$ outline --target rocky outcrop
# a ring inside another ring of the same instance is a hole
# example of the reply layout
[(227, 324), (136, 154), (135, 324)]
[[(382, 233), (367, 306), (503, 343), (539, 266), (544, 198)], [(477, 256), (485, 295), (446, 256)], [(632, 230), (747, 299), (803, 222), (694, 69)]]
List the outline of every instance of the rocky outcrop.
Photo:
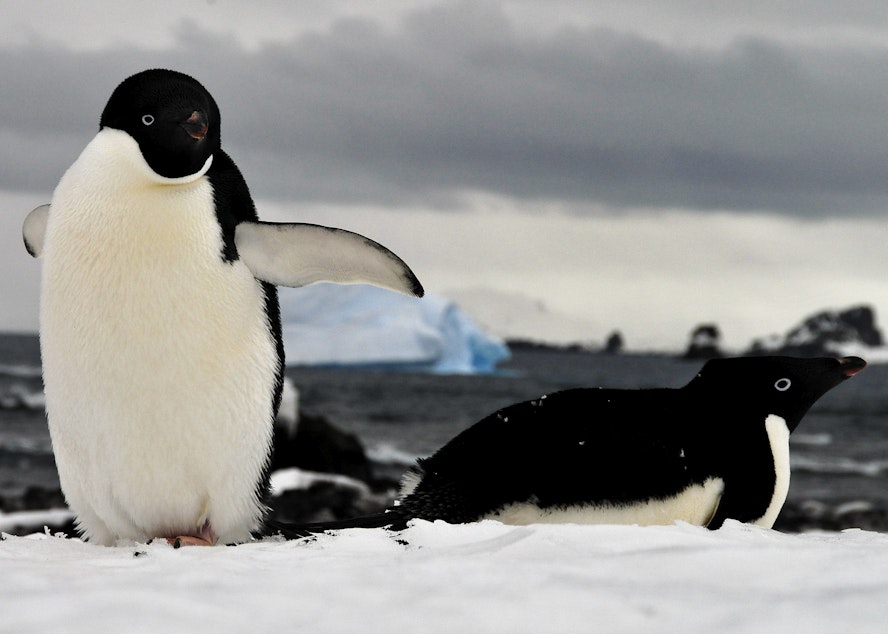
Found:
[(624, 346), (624, 340), (621, 332), (618, 330), (612, 332), (607, 339), (603, 351), (604, 353), (613, 355), (622, 353)]
[(287, 426), (275, 425), (274, 449), (271, 471), (292, 467), (311, 471), (342, 474), (369, 483), (373, 481), (373, 470), (364, 448), (357, 436), (340, 430), (323, 417), (309, 415), (302, 412), (299, 416), (299, 421), (294, 434)]
[(706, 359), (717, 358), (723, 356), (720, 347), (721, 332), (716, 324), (700, 324), (692, 331), (689, 344), (684, 356), (686, 359)]
[(884, 344), (883, 336), (876, 324), (875, 310), (871, 306), (861, 305), (838, 311), (823, 311), (807, 318), (798, 326), (792, 329), (785, 335), (755, 340), (746, 354), (756, 355), (765, 354), (782, 354), (796, 356), (828, 356), (840, 353), (843, 346), (854, 345), (868, 347), (878, 347)]

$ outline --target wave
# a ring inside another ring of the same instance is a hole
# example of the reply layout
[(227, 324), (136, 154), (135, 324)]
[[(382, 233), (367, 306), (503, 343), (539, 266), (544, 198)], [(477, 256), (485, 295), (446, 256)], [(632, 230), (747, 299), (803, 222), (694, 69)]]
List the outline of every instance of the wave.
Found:
[(381, 464), (404, 466), (410, 466), (414, 464), (419, 456), (402, 450), (390, 444), (384, 443), (380, 443), (368, 447), (366, 451), (368, 458), (372, 461)]
[(17, 378), (40, 378), (42, 375), (42, 369), (40, 366), (17, 364), (13, 365), (7, 364), (0, 364), (0, 376), (4, 375)]
[(53, 452), (51, 442), (48, 437), (44, 438), (29, 438), (4, 436), (0, 438), (0, 464), (17, 464), (24, 460), (37, 459), (39, 460), (48, 457), (53, 457)]
[(24, 409), (36, 411), (40, 411), (45, 409), (45, 397), (42, 389), (35, 390), (24, 385), (16, 383), (9, 387), (0, 397), (0, 409), (5, 409), (9, 410), (18, 409)]
[(796, 455), (791, 458), (791, 465), (793, 470), (822, 474), (849, 475), (860, 475), (868, 477), (878, 477), (888, 472), (888, 460), (880, 460), (860, 461), (842, 457), (828, 459), (814, 458)]
[(833, 438), (831, 434), (823, 432), (825, 433), (798, 434), (798, 433), (791, 435), (791, 444), (810, 446), (826, 446), (832, 444)]

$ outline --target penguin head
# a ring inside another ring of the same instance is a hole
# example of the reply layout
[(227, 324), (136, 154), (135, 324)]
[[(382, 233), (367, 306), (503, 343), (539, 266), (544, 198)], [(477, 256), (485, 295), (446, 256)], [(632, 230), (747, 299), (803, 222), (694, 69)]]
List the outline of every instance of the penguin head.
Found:
[(171, 70), (153, 69), (138, 73), (122, 81), (113, 92), (100, 117), (100, 129), (110, 128), (122, 131), (135, 140), (144, 159), (153, 172), (166, 179), (179, 179), (200, 173), (209, 167), (209, 161), (220, 146), (220, 118), (218, 108), (213, 98), (202, 85), (190, 76)]
[(784, 419), (790, 431), (794, 430), (812, 405), (828, 391), (864, 368), (867, 362), (857, 357), (831, 358), (798, 358), (773, 356), (717, 359), (710, 360), (688, 387), (705, 390), (706, 400), (715, 404), (720, 408), (728, 408), (737, 412), (744, 412), (765, 418), (769, 415), (777, 415)]

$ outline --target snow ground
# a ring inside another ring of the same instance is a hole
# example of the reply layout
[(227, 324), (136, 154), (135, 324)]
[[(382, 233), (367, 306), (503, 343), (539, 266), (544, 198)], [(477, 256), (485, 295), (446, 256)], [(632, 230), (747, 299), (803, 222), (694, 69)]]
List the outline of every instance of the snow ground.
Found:
[(164, 542), (105, 547), (40, 534), (23, 537), (7, 536), (0, 544), (0, 570), (4, 589), (0, 596), (0, 632), (408, 632), (884, 632), (888, 618), (888, 535), (860, 530), (792, 535), (731, 522), (716, 532), (683, 524), (662, 527), (543, 525), (512, 527), (489, 521), (465, 526), (417, 521), (401, 534), (357, 529), (319, 536), (312, 542), (267, 539), (235, 547), (173, 549)]

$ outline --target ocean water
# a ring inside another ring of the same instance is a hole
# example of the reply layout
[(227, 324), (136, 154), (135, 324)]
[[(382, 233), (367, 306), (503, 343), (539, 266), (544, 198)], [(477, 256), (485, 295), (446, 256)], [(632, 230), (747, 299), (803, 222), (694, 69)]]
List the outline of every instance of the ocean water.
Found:
[[(290, 368), (287, 373), (299, 390), (300, 406), (308, 413), (324, 416), (336, 425), (359, 436), (373, 458), (396, 469), (436, 450), (460, 431), (498, 408), (558, 390), (576, 387), (649, 388), (654, 387), (680, 387), (692, 379), (703, 363), (657, 355), (626, 355), (610, 356), (574, 351), (521, 349), (493, 376), (445, 376), (373, 370)], [(822, 514), (823, 508), (849, 508), (888, 513), (888, 364), (873, 364), (829, 393), (813, 407), (791, 439), (792, 479), (788, 502)], [(43, 408), (38, 345), (35, 337), (0, 335), (0, 497), (17, 494), (30, 486), (53, 488), (57, 480)]]

